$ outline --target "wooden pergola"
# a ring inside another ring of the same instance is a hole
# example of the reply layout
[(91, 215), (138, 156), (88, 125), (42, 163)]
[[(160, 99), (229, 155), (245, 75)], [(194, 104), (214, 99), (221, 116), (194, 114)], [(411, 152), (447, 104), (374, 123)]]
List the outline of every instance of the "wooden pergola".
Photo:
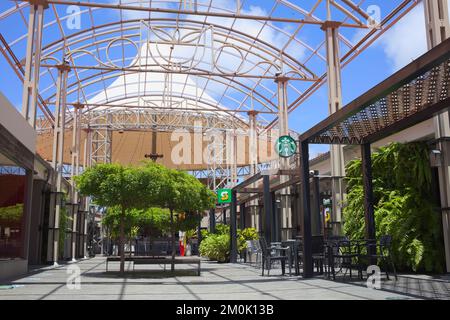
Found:
[[(371, 150), (371, 144), (422, 122), (448, 110), (450, 103), (450, 38), (428, 52), (350, 103), (300, 136), (299, 141), (301, 158), (298, 179), (292, 172), (283, 172), (294, 176), (289, 182), (276, 187), (270, 187), (269, 177), (258, 174), (245, 181), (233, 189), (233, 201), (231, 205), (231, 239), (235, 239), (236, 231), (236, 225), (237, 205), (244, 203), (236, 198), (238, 193), (263, 193), (264, 208), (272, 208), (270, 190), (280, 189), (300, 182), (301, 188), (301, 203), (300, 212), (293, 212), (302, 218), (303, 254), (303, 277), (308, 278), (313, 276), (310, 182), (309, 144), (361, 145), (364, 191), (364, 204), (366, 228), (366, 238), (375, 239), (374, 203), (372, 179)], [(262, 178), (266, 180), (262, 190), (251, 190), (246, 187)], [(231, 259), (237, 259), (237, 241), (231, 241)], [(270, 212), (266, 215), (265, 224), (270, 223)], [(245, 201), (250, 201), (254, 196), (246, 197)], [(265, 226), (263, 230), (267, 231), (270, 226)]]

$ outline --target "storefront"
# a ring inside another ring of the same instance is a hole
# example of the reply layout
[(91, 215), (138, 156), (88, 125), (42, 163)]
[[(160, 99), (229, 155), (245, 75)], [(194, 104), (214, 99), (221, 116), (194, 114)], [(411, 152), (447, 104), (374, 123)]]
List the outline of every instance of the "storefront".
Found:
[(27, 272), (28, 264), (29, 222), (30, 224), (31, 201), (36, 134), (34, 130), (4, 96), (0, 93), (0, 278), (7, 278), (22, 274)]

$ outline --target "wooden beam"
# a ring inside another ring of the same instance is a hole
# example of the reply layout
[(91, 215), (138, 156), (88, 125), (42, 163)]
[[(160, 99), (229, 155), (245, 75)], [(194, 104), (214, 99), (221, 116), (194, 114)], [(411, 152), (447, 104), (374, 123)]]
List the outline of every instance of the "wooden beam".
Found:
[(427, 71), (440, 64), (450, 57), (450, 38), (443, 42), (394, 74), (351, 102), (349, 104), (304, 133), (299, 138), (300, 141), (310, 140), (356, 114), (360, 111), (381, 99), (399, 88), (415, 79)]
[(309, 146), (307, 141), (301, 141), (300, 145), (301, 147), (301, 165), (300, 169), (301, 179), (301, 190), (303, 225), (302, 229), (303, 241), (303, 278), (309, 278), (313, 277), (312, 241), (311, 220), (310, 186), (309, 161)]

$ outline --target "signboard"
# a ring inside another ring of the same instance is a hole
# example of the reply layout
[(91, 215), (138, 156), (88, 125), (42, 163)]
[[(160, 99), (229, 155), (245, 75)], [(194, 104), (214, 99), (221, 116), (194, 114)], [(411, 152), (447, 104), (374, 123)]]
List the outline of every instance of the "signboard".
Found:
[(232, 199), (232, 190), (230, 189), (220, 189), (217, 191), (218, 199), (218, 203), (221, 204), (227, 203), (231, 203)]
[(281, 136), (276, 142), (275, 149), (277, 153), (280, 157), (287, 158), (291, 157), (292, 156), (296, 153), (297, 149), (297, 145), (295, 141), (292, 137), (288, 136)]

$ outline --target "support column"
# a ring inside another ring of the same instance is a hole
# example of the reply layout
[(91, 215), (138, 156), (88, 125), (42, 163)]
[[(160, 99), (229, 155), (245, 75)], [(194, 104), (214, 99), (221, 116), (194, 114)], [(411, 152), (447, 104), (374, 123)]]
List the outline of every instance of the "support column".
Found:
[(226, 208), (223, 208), (222, 213), (223, 217), (222, 221), (225, 226), (227, 224), (226, 211), (227, 211)]
[(273, 200), (273, 204), (272, 227), (272, 235), (271, 237), (273, 242), (280, 242), (281, 240), (281, 227), (282, 229), (280, 211), (282, 211), (281, 205), (281, 200), (279, 200), (280, 202), (277, 202), (276, 195), (275, 193), (272, 193), (271, 196)]
[(237, 263), (238, 250), (237, 243), (237, 196), (236, 191), (232, 190), (232, 199), (230, 212), (230, 247), (231, 245), (230, 252), (230, 262), (233, 263)]
[[(341, 70), (339, 49), (338, 30), (341, 23), (333, 21), (327, 21), (322, 25), (322, 29), (326, 34), (327, 68), (328, 89), (329, 115), (333, 114), (342, 108)], [(345, 167), (343, 150), (343, 146), (339, 145), (332, 145), (330, 149), (331, 175), (332, 199), (332, 208), (331, 217), (334, 224), (333, 234), (337, 235), (341, 234), (342, 210), (342, 203), (345, 199), (345, 190), (342, 177), (345, 176)]]
[[(200, 217), (198, 224), (197, 231), (197, 254), (200, 258), (200, 245), (202, 240), (202, 236), (201, 232), (202, 228), (202, 223), (203, 217), (202, 213), (198, 213)], [(102, 245), (103, 247), (103, 244)]]
[[(447, 111), (434, 118), (435, 137), (438, 139), (438, 147), (441, 151), (442, 157), (442, 163), (438, 170), (439, 178), (442, 219), (446, 266), (447, 272), (450, 272), (450, 168), (448, 165), (450, 157), (450, 145), (448, 141), (443, 140), (450, 137), (450, 131), (449, 112)], [(425, 0), (424, 4), (426, 21), (428, 49), (431, 49), (438, 45), (450, 36), (450, 28), (448, 8), (448, 0)]]
[(216, 220), (215, 213), (215, 209), (210, 209), (209, 214), (209, 232), (211, 233), (215, 233)]
[(48, 4), (43, 1), (30, 1), (30, 9), (28, 27), (27, 43), (25, 61), (25, 66), (24, 83), (22, 97), (22, 114), (32, 127), (36, 129), (36, 120), (40, 72), (42, 43), (42, 37), (44, 21), (44, 10), (48, 8)]
[(258, 232), (260, 236), (264, 236), (264, 227), (263, 222), (264, 210), (264, 206), (260, 204), (259, 204), (256, 210), (257, 221), (258, 227)]
[[(86, 240), (87, 236), (87, 213), (89, 209), (90, 200), (89, 197), (85, 197), (81, 203), (82, 208), (79, 212), (79, 217), (78, 228), (79, 232), (78, 249), (78, 256), (82, 258), (86, 258), (87, 248), (87, 244)], [(92, 166), (92, 136), (93, 130), (89, 127), (86, 131), (87, 135), (84, 144), (84, 153), (83, 166), (84, 170)]]
[(62, 187), (64, 144), (66, 105), (67, 79), (70, 68), (67, 64), (63, 64), (58, 67), (57, 92), (55, 111), (55, 120), (53, 144), (52, 157), (52, 166), (54, 173), (52, 184), (53, 189), (49, 220), (49, 240), (52, 241), (52, 246), (49, 246), (50, 252), (49, 250), (48, 261), (53, 262), (54, 265), (57, 265), (58, 258), (59, 232), (59, 226), (60, 214), (63, 203)]
[(301, 184), (302, 210), (303, 224), (302, 228), (303, 242), (303, 278), (309, 278), (313, 277), (312, 241), (311, 220), (310, 180), (309, 165), (309, 146), (307, 141), (300, 141), (301, 153), (301, 163), (300, 170)]
[(273, 241), (272, 240), (272, 225), (273, 207), (273, 203), (272, 194), (270, 191), (270, 176), (268, 175), (264, 175), (263, 178), (263, 195), (264, 201), (263, 199), (264, 207), (264, 236), (268, 244)]
[(293, 229), (290, 236), (291, 239), (295, 239), (295, 237), (300, 235), (300, 218), (299, 214), (300, 210), (299, 201), (299, 190), (298, 192), (299, 187), (298, 185), (294, 185), (292, 186), (291, 187), (291, 201), (292, 223), (292, 229)]
[(79, 156), (80, 154), (81, 126), (81, 112), (83, 108), (83, 105), (79, 104), (73, 106), (73, 118), (72, 137), (71, 160), (71, 177), (70, 181), (71, 187), (72, 218), (72, 228), (71, 251), (71, 255), (72, 261), (76, 261), (76, 250), (77, 242), (76, 242), (78, 230), (78, 222), (77, 224), (79, 205), (79, 196), (75, 186), (74, 177), (80, 174), (79, 168), (80, 162)]
[[(258, 137), (257, 122), (256, 118), (259, 112), (252, 110), (247, 113), (249, 120), (249, 155), (250, 173), (249, 177), (252, 177), (257, 174), (258, 170)], [(250, 220), (251, 221), (247, 222), (249, 227), (253, 227), (258, 230), (258, 220), (259, 200), (255, 199), (247, 203), (247, 209), (250, 214)], [(251, 188), (256, 188), (256, 183), (250, 185)]]
[(364, 201), (365, 223), (366, 234), (365, 235), (367, 239), (376, 239), (375, 219), (374, 214), (374, 205), (372, 173), (371, 148), (370, 143), (366, 143), (361, 145), (362, 167), (363, 182), (364, 190)]
[(252, 111), (247, 112), (249, 119), (249, 154), (250, 172), (250, 176), (254, 176), (257, 172), (258, 160), (258, 139), (257, 126), (256, 117), (258, 113), (257, 111)]
[(244, 203), (240, 205), (240, 229), (243, 230), (246, 228), (246, 207)]
[(313, 182), (313, 187), (314, 211), (313, 211), (315, 215), (314, 218), (314, 224), (313, 222), (314, 228), (314, 235), (321, 235), (322, 231), (322, 217), (320, 209), (321, 208), (320, 195), (320, 180), (318, 176), (319, 175), (319, 171), (314, 171)]
[(98, 123), (94, 126), (91, 137), (91, 156), (90, 158), (92, 163), (90, 164), (92, 165), (104, 163), (111, 163), (112, 159), (112, 131), (110, 128), (112, 121), (112, 114), (108, 113), (101, 119), (97, 119)]
[[(288, 95), (287, 88), (289, 79), (284, 76), (278, 76), (275, 81), (278, 87), (278, 107), (279, 129), (279, 136), (285, 136), (289, 135), (288, 114)], [(289, 214), (290, 210), (289, 201), (289, 188), (285, 188), (280, 191), (281, 220), (282, 224), (278, 227), (282, 228), (283, 227), (288, 228), (290, 223), (288, 222), (293, 220), (289, 218)], [(288, 158), (284, 158), (280, 157), (280, 170), (288, 170), (290, 166)], [(280, 183), (284, 183), (288, 181), (291, 177), (284, 175), (280, 175)]]

